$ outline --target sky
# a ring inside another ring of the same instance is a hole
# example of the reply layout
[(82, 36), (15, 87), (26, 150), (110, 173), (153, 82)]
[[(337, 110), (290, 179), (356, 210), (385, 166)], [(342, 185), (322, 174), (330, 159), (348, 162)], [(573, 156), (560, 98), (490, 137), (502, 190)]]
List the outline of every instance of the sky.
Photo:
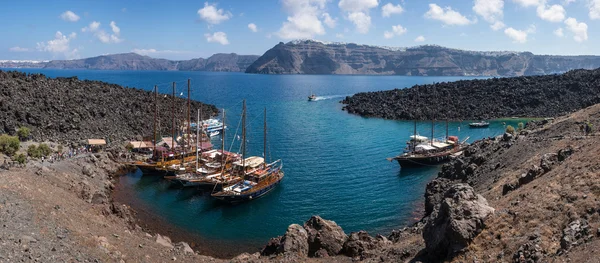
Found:
[(2, 40), (0, 44), (0, 59), (31, 60), (74, 59), (110, 54), (132, 52), (153, 57), (179, 60), (210, 56), (216, 53), (229, 53), (261, 55), (276, 44), (296, 39), (313, 39), (332, 42), (344, 42), (382, 46), (403, 47), (432, 44), (461, 49), (481, 51), (528, 51), (538, 54), (571, 55), (600, 55), (600, 0), (372, 0), (276, 0), (160, 1), (99, 1), (77, 0), (33, 1), (12, 1), (0, 9)]

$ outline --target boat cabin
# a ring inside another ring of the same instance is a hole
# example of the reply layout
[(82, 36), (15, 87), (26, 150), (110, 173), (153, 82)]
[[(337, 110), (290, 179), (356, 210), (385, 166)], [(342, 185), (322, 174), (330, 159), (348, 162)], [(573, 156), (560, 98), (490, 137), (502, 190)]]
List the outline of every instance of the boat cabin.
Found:
[(262, 166), (264, 162), (264, 158), (256, 156), (252, 156), (252, 157), (245, 158), (245, 160), (240, 160), (233, 163), (233, 170), (235, 173), (242, 174), (246, 174), (251, 173), (255, 171), (261, 166)]
[(144, 154), (151, 154), (154, 148), (154, 145), (149, 141), (131, 141), (128, 143), (128, 147), (130, 147), (132, 151), (132, 152)]

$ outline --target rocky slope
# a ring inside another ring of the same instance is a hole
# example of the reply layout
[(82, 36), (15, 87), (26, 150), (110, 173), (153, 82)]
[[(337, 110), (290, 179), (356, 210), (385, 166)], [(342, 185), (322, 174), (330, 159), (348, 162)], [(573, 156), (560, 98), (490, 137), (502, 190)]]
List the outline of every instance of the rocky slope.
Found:
[(347, 258), (368, 262), (597, 262), (596, 254), (600, 251), (600, 167), (596, 157), (600, 149), (598, 138), (600, 132), (595, 128), (591, 134), (584, 136), (580, 130), (580, 125), (590, 119), (594, 128), (600, 125), (600, 104), (554, 120), (531, 123), (517, 135), (508, 134), (475, 142), (464, 151), (463, 155), (443, 166), (437, 178), (427, 185), (425, 195), (425, 214), (421, 221), (411, 227), (398, 230), (386, 237), (380, 235), (374, 237), (363, 231), (347, 234), (333, 222), (315, 216), (303, 225), (291, 225), (283, 236), (271, 239), (262, 251), (262, 257), (282, 261), (300, 258), (328, 258), (328, 262), (342, 262)]
[(96, 57), (74, 60), (55, 60), (41, 64), (44, 68), (61, 69), (87, 69), (110, 70), (169, 70), (192, 71), (216, 71), (243, 72), (259, 56), (249, 55), (238, 55), (234, 53), (228, 54), (216, 54), (206, 59), (202, 58), (179, 61), (153, 58), (133, 53), (125, 53), (121, 54), (105, 55)]
[[(71, 78), (48, 78), (41, 74), (29, 74), (13, 71), (0, 71), (0, 133), (14, 134), (17, 128), (24, 126), (31, 128), (33, 139), (40, 141), (78, 142), (91, 138), (105, 138), (113, 142), (137, 139), (141, 136), (151, 136), (153, 132), (154, 110), (154, 94), (150, 92), (97, 81), (79, 80), (75, 77)], [(160, 132), (165, 135), (170, 134), (172, 96), (159, 95), (159, 111), (158, 121), (162, 123)], [(191, 106), (193, 111), (202, 107), (206, 118), (218, 111), (214, 105), (208, 105), (193, 101)], [(176, 98), (176, 115), (183, 119), (186, 109), (187, 99)]]
[(498, 118), (515, 116), (532, 117), (550, 117), (565, 114), (600, 102), (600, 69), (594, 70), (574, 70), (560, 75), (528, 76), (508, 78), (494, 78), (483, 80), (467, 80), (452, 82), (444, 82), (431, 85), (417, 85), (410, 88), (385, 91), (358, 93), (341, 101), (346, 104), (344, 109), (350, 113), (372, 117), (379, 117), (389, 119), (435, 119), (466, 120)]
[(431, 45), (408, 48), (399, 48), (381, 47), (348, 43), (327, 43), (311, 40), (300, 40), (286, 43), (281, 42), (266, 52), (248, 68), (245, 73), (277, 74), (363, 74), (386, 75), (429, 76), (507, 76), (538, 75), (564, 72), (574, 69), (590, 69), (600, 67), (600, 56), (557, 56), (535, 55), (529, 52), (480, 52), (460, 50)]

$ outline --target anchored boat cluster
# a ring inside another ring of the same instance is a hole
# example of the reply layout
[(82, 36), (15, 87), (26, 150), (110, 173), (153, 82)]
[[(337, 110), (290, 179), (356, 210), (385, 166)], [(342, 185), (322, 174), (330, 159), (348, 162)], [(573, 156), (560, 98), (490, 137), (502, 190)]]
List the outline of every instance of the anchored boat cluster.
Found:
[[(156, 120), (154, 124), (154, 143), (149, 147), (151, 154), (147, 160), (128, 163), (136, 166), (145, 174), (161, 176), (175, 184), (185, 187), (204, 187), (212, 189), (211, 197), (230, 203), (235, 203), (257, 199), (268, 193), (278, 185), (283, 178), (282, 161), (267, 162), (266, 158), (267, 138), (267, 129), (266, 108), (264, 112), (264, 157), (254, 156), (247, 156), (246, 123), (246, 100), (243, 101), (242, 114), (242, 126), (241, 153), (235, 153), (225, 150), (225, 134), (226, 130), (225, 121), (226, 115), (224, 109), (222, 120), (211, 118), (207, 120), (201, 120), (199, 109), (197, 123), (192, 123), (190, 116), (190, 82), (188, 79), (188, 112), (187, 120), (179, 130), (180, 136), (176, 137), (175, 130), (175, 121), (173, 121), (172, 130), (173, 136), (157, 140), (156, 127)], [(221, 135), (221, 149), (214, 149), (209, 137)], [(157, 97), (157, 91), (155, 87), (155, 97)], [(172, 89), (175, 90), (175, 82)]]

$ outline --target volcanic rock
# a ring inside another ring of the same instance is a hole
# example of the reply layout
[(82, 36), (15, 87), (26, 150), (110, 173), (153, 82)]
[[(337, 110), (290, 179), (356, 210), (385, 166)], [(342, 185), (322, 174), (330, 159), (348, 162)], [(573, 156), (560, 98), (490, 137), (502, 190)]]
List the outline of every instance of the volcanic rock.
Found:
[(314, 256), (317, 251), (321, 249), (326, 250), (328, 255), (337, 255), (342, 249), (347, 237), (342, 228), (340, 227), (333, 221), (323, 219), (319, 216), (313, 216), (304, 224), (304, 228), (308, 233), (309, 256)]
[(470, 242), (482, 231), (485, 226), (484, 222), (488, 216), (494, 212), (494, 208), (488, 206), (487, 200), (480, 195), (476, 194), (471, 186), (459, 183), (451, 186), (445, 193), (439, 210), (432, 213), (432, 220), (429, 220), (425, 226), (423, 235), (426, 245), (427, 252), (431, 255), (438, 255), (442, 258), (452, 256), (456, 253), (467, 247)]

